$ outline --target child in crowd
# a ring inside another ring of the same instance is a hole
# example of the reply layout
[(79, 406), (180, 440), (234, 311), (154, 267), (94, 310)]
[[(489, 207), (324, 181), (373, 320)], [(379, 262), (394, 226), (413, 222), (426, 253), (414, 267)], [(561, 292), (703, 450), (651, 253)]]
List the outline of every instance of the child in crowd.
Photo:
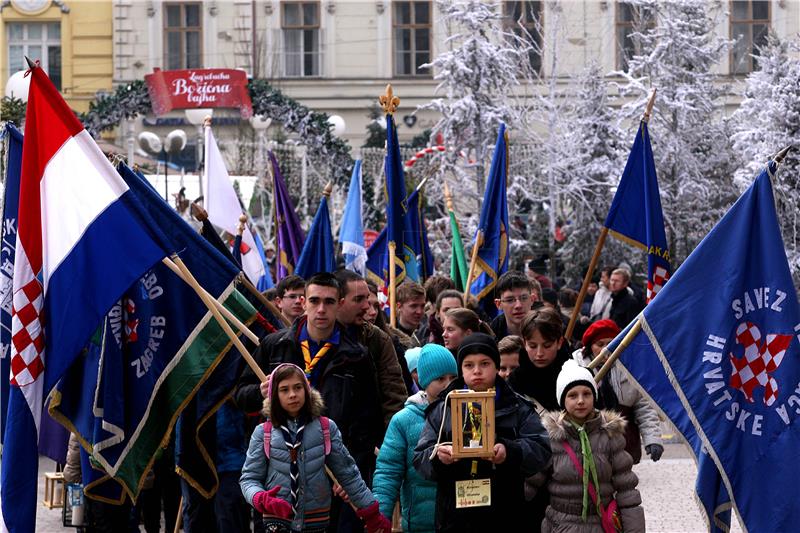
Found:
[[(450, 384), (428, 408), (424, 427), (414, 454), (414, 466), (423, 477), (437, 482), (435, 526), (438, 532), (452, 532), (517, 531), (521, 525), (528, 522), (524, 498), (524, 478), (545, 469), (550, 456), (549, 444), (544, 430), (531, 404), (513, 392), (503, 379), (497, 379), (500, 358), (495, 338), (483, 333), (473, 333), (463, 339), (459, 347), (457, 360), (461, 376)], [(479, 391), (495, 390), (495, 419), (493, 425), (495, 440), (492, 457), (488, 459), (455, 459), (453, 455), (450, 405), (447, 396), (451, 391), (464, 388)], [(457, 491), (466, 491), (465, 482), (476, 481), (489, 496), (485, 503), (474, 506), (459, 507), (457, 503)]]
[(520, 337), (516, 335), (510, 335), (499, 341), (498, 348), (500, 355), (500, 363), (499, 374), (503, 379), (507, 380), (511, 373), (520, 366), (519, 359), (520, 353), (524, 347), (524, 343)]
[(421, 352), (421, 348), (417, 347), (407, 349), (404, 355), (410, 374), (411, 374), (413, 390), (408, 391), (412, 394), (419, 392), (422, 389), (419, 384), (418, 369), (418, 363)]
[(379, 511), (378, 503), (362, 479), (353, 459), (342, 442), (341, 433), (333, 420), (320, 416), (324, 406), (320, 394), (311, 388), (304, 372), (296, 365), (285, 363), (278, 366), (269, 376), (267, 396), (264, 401), (264, 415), (268, 417), (267, 422), (256, 427), (252, 435), (240, 481), (241, 488), (247, 502), (264, 515), (265, 529), (272, 531), (323, 532), (328, 526), (331, 497), (331, 486), (325, 471), (326, 466), (331, 470), (347, 494), (351, 503), (357, 508), (356, 514), (364, 521), (368, 532), (391, 532), (391, 523)]
[[(643, 396), (639, 389), (616, 362), (601, 383), (599, 393), (602, 407), (615, 409), (621, 413), (628, 422), (626, 426), (626, 450), (633, 458), (635, 465), (640, 462), (642, 454), (642, 443), (653, 461), (659, 461), (664, 449), (661, 438), (661, 426), (659, 416), (647, 398)], [(582, 366), (587, 366), (621, 331), (613, 320), (605, 319), (593, 322), (582, 336), (583, 348), (574, 352), (572, 357)], [(594, 369), (599, 371), (600, 365)]]
[(417, 367), (419, 384), (423, 390), (409, 398), (404, 408), (393, 417), (388, 427), (377, 461), (377, 466), (373, 481), (373, 492), (379, 501), (381, 514), (390, 516), (396, 500), (400, 496), (403, 531), (409, 533), (433, 532), (436, 500), (436, 483), (422, 478), (413, 467), (413, 454), (425, 422), (425, 411), (431, 399), (435, 399), (455, 378), (458, 371), (455, 358), (446, 348), (436, 344), (427, 344), (422, 348)]
[(456, 354), (461, 343), (465, 337), (473, 333), (482, 332), (493, 336), (491, 329), (488, 325), (479, 318), (478, 314), (471, 310), (464, 308), (454, 308), (446, 311), (443, 326), (443, 331), (442, 335), (445, 347), (451, 351), (454, 356)]
[(632, 471), (632, 458), (625, 450), (625, 419), (616, 412), (595, 409), (597, 390), (592, 374), (573, 360), (568, 360), (557, 377), (556, 398), (563, 411), (544, 414), (543, 422), (549, 434), (552, 448), (552, 463), (547, 472), (533, 477), (527, 487), (530, 492), (547, 481), (551, 498), (542, 525), (542, 532), (610, 533), (616, 529), (631, 533), (645, 532), (645, 522), (640, 495), (637, 489), (638, 479)]

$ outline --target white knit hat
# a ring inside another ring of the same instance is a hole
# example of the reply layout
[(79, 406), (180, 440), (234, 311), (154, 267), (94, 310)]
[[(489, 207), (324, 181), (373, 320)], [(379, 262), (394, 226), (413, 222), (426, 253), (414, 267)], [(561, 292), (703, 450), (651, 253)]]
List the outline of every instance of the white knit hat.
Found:
[(598, 390), (594, 378), (590, 370), (580, 366), (574, 359), (569, 359), (563, 365), (556, 382), (556, 398), (561, 408), (564, 409), (564, 402), (567, 392), (573, 387), (579, 385), (584, 385), (588, 387), (592, 390), (595, 403), (597, 402)]

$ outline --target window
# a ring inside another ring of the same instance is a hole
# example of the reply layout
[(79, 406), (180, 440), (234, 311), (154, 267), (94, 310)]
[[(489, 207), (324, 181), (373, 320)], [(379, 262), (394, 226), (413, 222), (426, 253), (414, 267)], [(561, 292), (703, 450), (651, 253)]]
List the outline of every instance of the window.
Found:
[(770, 4), (769, 0), (755, 1), (745, 1), (733, 0), (731, 4), (731, 38), (736, 41), (731, 52), (731, 74), (746, 74), (758, 68), (757, 58), (759, 51), (759, 47), (766, 43), (770, 25)]
[(284, 2), (282, 6), (282, 26), (284, 49), (284, 75), (291, 77), (320, 76), (320, 11), (318, 2)]
[(26, 56), (35, 61), (39, 61), (41, 66), (47, 73), (57, 89), (61, 91), (62, 85), (61, 37), (60, 30), (60, 22), (48, 22), (46, 23), (9, 23), (7, 27), (8, 43), (9, 72), (13, 74), (18, 71), (27, 69)]
[(506, 1), (504, 5), (506, 26), (507, 31), (516, 35), (521, 39), (530, 43), (531, 47), (528, 54), (531, 66), (537, 73), (541, 70), (542, 62), (542, 11), (544, 2), (536, 1)]
[(393, 3), (394, 68), (395, 76), (430, 76), (430, 72), (420, 72), (420, 67), (431, 61), (431, 3), (427, 1), (398, 1)]
[(616, 38), (617, 48), (616, 65), (619, 70), (627, 70), (629, 58), (642, 53), (640, 42), (632, 35), (636, 32), (651, 28), (655, 25), (655, 15), (651, 8), (633, 5), (627, 2), (618, 2), (616, 6)]
[(195, 3), (169, 3), (164, 5), (164, 31), (165, 43), (164, 62), (166, 70), (198, 68), (202, 68), (202, 17), (201, 4)]

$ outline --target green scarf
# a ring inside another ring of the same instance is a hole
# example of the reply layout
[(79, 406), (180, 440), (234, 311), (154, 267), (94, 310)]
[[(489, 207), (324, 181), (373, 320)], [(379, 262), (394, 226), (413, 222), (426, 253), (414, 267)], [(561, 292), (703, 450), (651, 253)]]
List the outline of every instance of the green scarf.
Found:
[(583, 488), (582, 511), (581, 516), (584, 523), (587, 519), (589, 500), (589, 496), (588, 489), (590, 472), (597, 496), (596, 508), (598, 515), (602, 517), (602, 513), (600, 505), (601, 499), (599, 481), (598, 483), (597, 471), (591, 448), (589, 437), (583, 425), (580, 425), (570, 420), (571, 425), (577, 430), (578, 435), (581, 446), (581, 450), (583, 461), (583, 475), (582, 482)]

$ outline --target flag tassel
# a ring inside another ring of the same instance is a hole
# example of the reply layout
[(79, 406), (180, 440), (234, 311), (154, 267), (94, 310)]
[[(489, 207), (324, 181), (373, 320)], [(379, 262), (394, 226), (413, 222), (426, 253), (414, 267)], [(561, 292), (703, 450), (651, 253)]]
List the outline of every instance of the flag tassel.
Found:
[[(241, 332), (247, 336), (250, 340), (257, 344), (261, 341), (255, 333), (254, 333), (244, 324), (220, 302), (209, 293), (205, 289), (198, 285), (199, 288), (214, 305), (219, 312), (228, 320)], [(163, 258), (162, 263), (166, 266), (185, 282), (191, 286), (192, 285), (188, 280), (186, 276), (180, 268), (169, 258)]]
[(603, 227), (598, 238), (592, 258), (585, 274), (577, 300), (572, 312), (568, 326), (565, 333), (565, 338), (569, 341), (571, 338), (583, 303), (593, 274), (598, 262), (607, 236), (609, 231), (607, 227)]
[(185, 276), (184, 281), (196, 292), (230, 339), (261, 382), (266, 381), (267, 377), (240, 340), (214, 304), (214, 300), (199, 284), (183, 262), (176, 254), (171, 259), (177, 266)]

